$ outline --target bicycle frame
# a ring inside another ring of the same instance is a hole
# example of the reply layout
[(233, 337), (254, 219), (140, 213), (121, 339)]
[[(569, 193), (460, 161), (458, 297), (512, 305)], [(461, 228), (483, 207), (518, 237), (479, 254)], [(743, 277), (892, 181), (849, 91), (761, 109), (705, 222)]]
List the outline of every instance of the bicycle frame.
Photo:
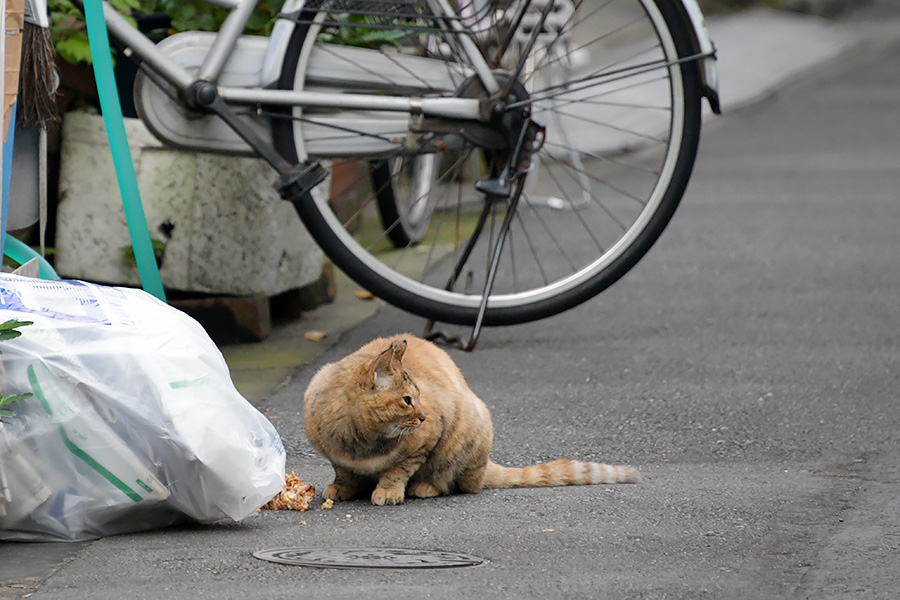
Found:
[[(217, 86), (219, 95), (227, 104), (256, 105), (297, 106), (307, 108), (365, 109), (390, 112), (413, 113), (452, 119), (483, 120), (479, 100), (459, 98), (410, 98), (363, 94), (342, 94), (317, 92)], [(123, 45), (128, 48), (181, 94), (185, 94), (197, 80), (216, 83), (224, 67), (259, 0), (218, 0), (214, 3), (232, 10), (217, 34), (203, 65), (195, 76), (158, 49), (155, 44), (136, 29), (105, 1), (103, 5), (105, 18), (109, 32)], [(499, 90), (499, 86), (473, 41), (464, 34), (457, 38), (486, 89), (493, 92)], [(462, 28), (447, 0), (427, 0), (434, 14), (444, 17), (451, 27)], [(279, 65), (286, 41), (283, 31), (279, 31), (267, 52), (266, 64)], [(305, 0), (288, 0), (279, 17), (285, 17), (302, 9)], [(281, 22), (293, 27), (294, 23), (288, 19)]]

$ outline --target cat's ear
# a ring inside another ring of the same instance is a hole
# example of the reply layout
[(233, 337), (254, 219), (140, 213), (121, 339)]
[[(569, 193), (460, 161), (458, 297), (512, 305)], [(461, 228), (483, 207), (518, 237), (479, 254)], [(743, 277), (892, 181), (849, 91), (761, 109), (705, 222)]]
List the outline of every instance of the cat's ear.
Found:
[(392, 344), (391, 350), (392, 352), (392, 364), (394, 361), (398, 364), (401, 362), (407, 348), (407, 340), (395, 340)]
[(376, 359), (373, 366), (373, 370), (374, 382), (376, 389), (383, 391), (391, 387), (392, 382), (395, 369), (400, 368), (402, 359), (407, 347), (407, 342), (404, 340), (395, 340), (392, 345), (380, 354)]

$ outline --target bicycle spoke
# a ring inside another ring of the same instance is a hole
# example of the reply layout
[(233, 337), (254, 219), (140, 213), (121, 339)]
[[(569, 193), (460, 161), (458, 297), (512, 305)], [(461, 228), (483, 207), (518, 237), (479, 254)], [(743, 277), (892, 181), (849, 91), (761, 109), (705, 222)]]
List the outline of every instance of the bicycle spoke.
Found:
[[(539, 258), (539, 253), (532, 239), (528, 234), (521, 213), (517, 212), (516, 217), (521, 229), (527, 245), (530, 251), (535, 264), (539, 271), (543, 285), (547, 285), (550, 283), (550, 279), (545, 271), (542, 263)], [(526, 202), (526, 205), (529, 205), (528, 198), (523, 192), (523, 198)]]
[(643, 140), (658, 143), (664, 143), (667, 139), (637, 131), (637, 130), (623, 127), (609, 122), (591, 118), (578, 114), (557, 109), (555, 112), (561, 116), (592, 125), (598, 126), (604, 129), (628, 134), (633, 137)]
[[(606, 180), (584, 169), (578, 169), (567, 160), (560, 157), (555, 157), (551, 159), (556, 163), (562, 165), (571, 170), (587, 177), (592, 181), (610, 189), (629, 199), (634, 201), (642, 206), (646, 205), (646, 200), (637, 195), (617, 186)], [(548, 154), (547, 155), (552, 157), (552, 155)]]
[[(590, 196), (592, 201), (607, 214), (607, 215), (623, 232), (627, 231), (627, 226), (618, 219), (607, 207), (600, 199), (595, 196), (591, 190), (582, 190), (582, 192), (587, 191)], [(584, 229), (594, 242), (598, 250), (602, 253), (607, 251), (595, 234), (592, 228), (587, 222), (581, 211), (575, 209), (574, 213), (581, 223)], [(571, 198), (569, 194), (559, 180), (553, 170), (548, 169), (547, 173), (557, 185), (559, 190), (564, 194), (565, 199), (571, 207), (577, 205)], [(568, 169), (565, 173), (577, 183), (577, 179)]]
[[(344, 63), (359, 70), (363, 65), (353, 59), (353, 58), (335, 50), (344, 46), (330, 44), (321, 44), (317, 47), (321, 52), (326, 53), (337, 61)], [(380, 49), (375, 49), (385, 58), (402, 70), (405, 74), (413, 77), (422, 85), (424, 89), (435, 91), (434, 86), (424, 78), (401, 62), (392, 57), (386, 52)], [(382, 70), (377, 70), (369, 68), (363, 68), (362, 70), (367, 74), (381, 80), (384, 84), (397, 86), (402, 84), (396, 80), (392, 79)]]
[(670, 105), (647, 104), (643, 102), (627, 101), (606, 101), (598, 100), (609, 96), (620, 95), (625, 92), (634, 91), (635, 89), (665, 82), (666, 78), (662, 76), (658, 78), (631, 82), (627, 85), (601, 91), (589, 96), (576, 96), (572, 98), (567, 98), (561, 94), (552, 98), (553, 107), (561, 107), (571, 104), (587, 104), (596, 108), (605, 107), (611, 108), (615, 107), (642, 110), (662, 111), (667, 112), (671, 110)]
[(548, 235), (548, 237), (564, 259), (568, 264), (573, 273), (577, 268), (575, 263), (563, 247), (555, 235), (553, 235), (546, 221), (541, 214), (540, 211), (535, 210), (533, 206), (529, 205), (536, 220), (543, 229)]

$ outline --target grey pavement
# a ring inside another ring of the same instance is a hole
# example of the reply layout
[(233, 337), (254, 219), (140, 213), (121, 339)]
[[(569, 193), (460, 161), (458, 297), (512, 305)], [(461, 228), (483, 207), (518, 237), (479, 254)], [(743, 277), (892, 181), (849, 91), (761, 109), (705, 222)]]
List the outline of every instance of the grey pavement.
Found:
[[(634, 463), (646, 476), (641, 485), (489, 491), (378, 508), (363, 502), (343, 503), (328, 511), (262, 513), (242, 523), (174, 528), (77, 544), (0, 544), (0, 598), (294, 598), (423, 597), (436, 598), (894, 598), (900, 582), (900, 418), (897, 388), (900, 359), (900, 242), (896, 232), (900, 222), (900, 6), (875, 0), (836, 21), (767, 13), (745, 14), (753, 28), (740, 34), (740, 16), (709, 23), (719, 50), (725, 115), (707, 122), (695, 173), (682, 206), (656, 248), (622, 281), (593, 301), (552, 319), (518, 327), (486, 330), (475, 353), (452, 352), (472, 387), (490, 406), (495, 424), (494, 460), (513, 466), (560, 457)], [(422, 322), (390, 307), (365, 306), (362, 316), (344, 300), (279, 333), (282, 349), (304, 330), (325, 322), (333, 334), (300, 364), (257, 374), (271, 384), (254, 400), (281, 432), (288, 454), (288, 468), (321, 489), (330, 481), (330, 466), (311, 449), (302, 432), (302, 392), (316, 368), (381, 335), (422, 328)], [(250, 556), (257, 549), (303, 546), (393, 546), (462, 552), (486, 558), (479, 567), (423, 571), (322, 570), (269, 564)], [(757, 96), (743, 99), (726, 83), (764, 72), (754, 61), (789, 62), (803, 55), (809, 60), (801, 70), (785, 65), (779, 81), (751, 85)], [(766, 22), (795, 27), (774, 57), (765, 54)], [(728, 67), (742, 34), (759, 48)], [(840, 52), (800, 51), (807, 36), (826, 49), (829, 36)]]

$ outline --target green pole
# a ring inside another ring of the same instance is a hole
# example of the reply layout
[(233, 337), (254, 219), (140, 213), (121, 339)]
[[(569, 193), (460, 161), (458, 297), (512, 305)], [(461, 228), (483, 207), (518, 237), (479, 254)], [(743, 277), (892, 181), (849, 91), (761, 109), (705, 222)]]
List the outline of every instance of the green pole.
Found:
[(104, 19), (102, 0), (84, 0), (85, 18), (100, 103), (130, 236), (143, 289), (165, 302), (165, 296), (138, 188), (125, 130), (123, 118), (115, 84), (109, 42)]

